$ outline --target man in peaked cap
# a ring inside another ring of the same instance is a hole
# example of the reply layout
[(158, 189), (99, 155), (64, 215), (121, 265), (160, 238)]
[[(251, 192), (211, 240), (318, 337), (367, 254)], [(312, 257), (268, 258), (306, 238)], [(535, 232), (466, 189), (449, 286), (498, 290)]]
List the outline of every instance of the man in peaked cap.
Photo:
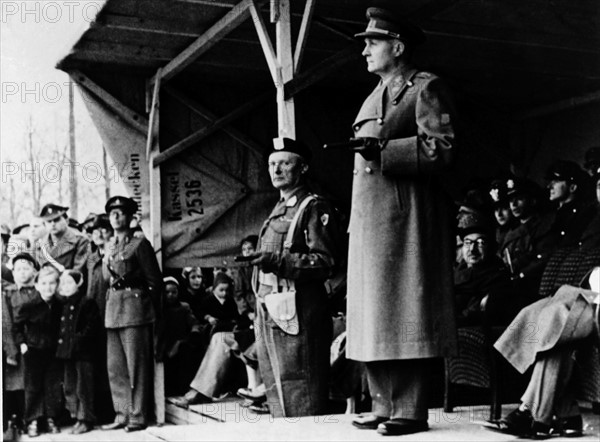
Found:
[[(162, 317), (162, 276), (153, 247), (147, 239), (133, 235), (129, 226), (138, 206), (133, 199), (121, 196), (113, 196), (106, 202), (105, 209), (114, 232), (113, 242), (106, 247), (103, 262), (103, 271), (110, 281), (110, 286), (107, 293), (104, 324), (107, 330), (107, 369), (116, 417), (113, 423), (103, 426), (104, 431), (123, 428), (128, 432), (138, 431), (146, 428), (148, 420), (148, 405), (152, 382), (151, 367), (153, 360), (153, 325)], [(160, 330), (159, 326), (155, 325), (155, 330)]]
[[(408, 21), (388, 4), (367, 9), (368, 28), (355, 36), (366, 42), (362, 54), (366, 59), (368, 71), (380, 78), (379, 83), (364, 102), (353, 124), (354, 137), (364, 142), (355, 151), (351, 220), (349, 225), (347, 357), (365, 362), (373, 404), (372, 412), (355, 417), (353, 425), (365, 429), (375, 429), (383, 435), (408, 434), (428, 430), (427, 375), (432, 358), (454, 355), (456, 348), (452, 285), (455, 239), (453, 233), (453, 206), (437, 178), (449, 169), (455, 150), (455, 108), (449, 89), (438, 76), (415, 68), (411, 62), (412, 54), (425, 39), (423, 31)], [(417, 328), (413, 334), (407, 327)]]
[(85, 274), (85, 270), (87, 257), (88, 239), (77, 230), (69, 227), (67, 214), (68, 208), (54, 204), (47, 204), (42, 209), (39, 216), (44, 222), (48, 233), (39, 240), (39, 246), (34, 247), (36, 258), (41, 266), (48, 261), (60, 270), (71, 269), (77, 270)]
[(548, 185), (550, 202), (556, 205), (552, 228), (559, 239), (557, 247), (571, 246), (577, 244), (584, 230), (594, 216), (595, 209), (593, 204), (587, 197), (589, 182), (589, 176), (575, 162), (562, 160), (558, 160), (549, 167), (546, 174)]
[[(336, 211), (328, 201), (321, 197), (310, 193), (306, 180), (311, 155), (309, 149), (301, 142), (285, 138), (276, 140), (268, 159), (268, 171), (274, 188), (279, 191), (280, 198), (260, 231), (257, 251), (247, 255), (254, 267), (253, 284), (257, 297), (256, 342), (260, 369), (266, 389), (267, 403), (271, 414), (276, 417), (291, 417), (323, 414), (327, 412), (329, 357), (332, 329), (331, 317), (323, 301), (326, 297), (324, 282), (337, 267), (342, 250), (342, 236)], [(294, 303), (286, 304), (298, 314), (287, 312), (284, 321), (275, 305), (285, 295), (274, 293), (294, 289), (298, 290)], [(299, 218), (296, 227), (290, 232), (292, 221), (298, 213)]]

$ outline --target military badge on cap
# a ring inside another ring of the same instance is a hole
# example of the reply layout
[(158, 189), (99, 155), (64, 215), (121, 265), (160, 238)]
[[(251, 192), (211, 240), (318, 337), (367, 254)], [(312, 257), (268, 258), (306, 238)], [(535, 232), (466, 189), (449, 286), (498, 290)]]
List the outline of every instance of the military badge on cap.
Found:
[(50, 221), (60, 217), (64, 215), (68, 211), (68, 207), (64, 207), (59, 205), (53, 204), (46, 204), (42, 209), (39, 216), (42, 220), (46, 221)]
[(323, 226), (327, 226), (329, 219), (329, 214), (324, 214), (320, 217), (321, 223), (322, 221)]

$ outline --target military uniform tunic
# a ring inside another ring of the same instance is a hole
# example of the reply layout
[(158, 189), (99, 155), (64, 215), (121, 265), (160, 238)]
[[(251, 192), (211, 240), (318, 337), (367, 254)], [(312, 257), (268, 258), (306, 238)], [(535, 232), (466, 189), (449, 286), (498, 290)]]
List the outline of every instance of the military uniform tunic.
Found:
[(44, 237), (36, 246), (34, 251), (36, 260), (42, 265), (48, 261), (40, 249), (42, 248), (56, 261), (67, 269), (72, 269), (80, 271), (85, 276), (87, 276), (86, 270), (89, 241), (85, 236), (76, 230), (69, 227), (58, 241), (54, 243), (50, 234)]
[[(256, 341), (258, 349), (259, 365), (267, 391), (267, 400), (271, 413), (277, 417), (284, 416), (288, 417), (325, 414), (328, 395), (329, 351), (332, 333), (331, 318), (327, 308), (327, 295), (323, 284), (338, 264), (342, 245), (337, 217), (333, 208), (323, 198), (318, 198), (306, 207), (296, 227), (291, 247), (287, 249), (284, 244), (292, 220), (302, 201), (308, 194), (308, 189), (301, 187), (288, 199), (279, 201), (260, 231), (258, 250), (274, 252), (273, 273), (255, 272), (257, 299), (257, 314)], [(296, 304), (299, 321), (299, 335), (287, 334), (275, 324), (264, 306), (264, 296), (277, 290), (277, 285), (283, 285), (289, 280), (293, 280), (297, 291)]]
[(107, 354), (108, 372), (116, 418), (119, 422), (131, 425), (145, 425), (147, 421), (147, 410), (151, 389), (151, 367), (153, 363), (152, 338), (152, 324), (155, 320), (155, 310), (159, 308), (162, 285), (161, 272), (152, 247), (147, 239), (135, 237), (130, 234), (120, 242), (116, 236), (107, 249), (108, 266), (105, 262), (103, 267), (105, 275), (110, 275), (111, 286), (107, 293), (105, 317), (105, 326), (107, 330)]

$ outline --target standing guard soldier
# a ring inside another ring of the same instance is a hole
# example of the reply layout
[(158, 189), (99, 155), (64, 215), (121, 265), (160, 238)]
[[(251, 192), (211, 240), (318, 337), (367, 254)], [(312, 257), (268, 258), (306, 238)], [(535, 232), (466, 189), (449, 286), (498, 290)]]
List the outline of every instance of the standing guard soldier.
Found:
[(428, 430), (427, 385), (431, 358), (451, 356), (456, 350), (456, 335), (453, 308), (452, 274), (455, 239), (452, 233), (452, 204), (439, 179), (450, 167), (456, 147), (456, 114), (449, 89), (437, 75), (416, 69), (411, 63), (412, 53), (425, 38), (421, 29), (405, 21), (389, 1), (389, 7), (372, 7), (367, 9), (368, 24), (365, 32), (355, 35), (365, 40), (364, 55), (368, 71), (380, 77), (380, 82), (364, 102), (353, 124), (354, 135), (361, 145), (354, 148), (355, 156), (351, 214), (349, 226), (347, 349), (347, 358), (365, 362), (370, 392), (373, 399), (372, 412), (355, 418), (352, 424), (362, 429), (375, 429), (383, 435), (408, 434)]
[[(269, 172), (273, 186), (280, 192), (280, 199), (261, 228), (257, 250), (247, 256), (256, 267), (253, 277), (257, 300), (256, 340), (260, 370), (266, 387), (267, 401), (271, 414), (276, 417), (290, 417), (325, 414), (328, 401), (329, 350), (332, 338), (332, 321), (327, 305), (327, 295), (324, 283), (338, 265), (342, 245), (338, 220), (335, 210), (323, 197), (310, 194), (305, 179), (311, 154), (310, 150), (300, 142), (285, 138), (276, 140), (276, 147), (269, 156)], [(295, 290), (296, 297), (286, 297), (285, 290), (288, 294)]]
[(130, 198), (115, 196), (107, 201), (105, 208), (115, 235), (104, 256), (103, 270), (106, 277), (110, 277), (110, 287), (107, 294), (105, 317), (105, 326), (107, 330), (107, 367), (114, 408), (116, 413), (115, 422), (102, 427), (103, 431), (123, 428), (129, 432), (143, 430), (147, 425), (149, 399), (151, 395), (153, 355), (152, 326), (160, 312), (160, 301), (162, 286), (162, 275), (153, 248), (146, 238), (134, 236), (129, 224), (137, 210), (137, 203)]
[(36, 254), (35, 258), (39, 262), (40, 266), (48, 262), (55, 266), (61, 272), (67, 269), (72, 269), (80, 272), (85, 275), (89, 242), (86, 236), (74, 228), (69, 227), (67, 214), (68, 208), (54, 204), (47, 204), (41, 209), (40, 218), (44, 221), (48, 234), (40, 240), (41, 244), (37, 248), (32, 245)]

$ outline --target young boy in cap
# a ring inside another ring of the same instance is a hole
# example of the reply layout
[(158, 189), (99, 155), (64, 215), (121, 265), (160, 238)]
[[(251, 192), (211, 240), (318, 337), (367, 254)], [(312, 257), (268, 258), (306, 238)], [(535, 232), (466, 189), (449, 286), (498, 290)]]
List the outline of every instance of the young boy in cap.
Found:
[(138, 431), (146, 428), (148, 420), (149, 393), (151, 389), (152, 379), (150, 375), (154, 352), (152, 346), (153, 325), (162, 312), (162, 276), (152, 245), (143, 237), (135, 236), (130, 228), (130, 224), (138, 208), (137, 203), (130, 198), (120, 196), (110, 197), (106, 204), (105, 209), (115, 234), (114, 239), (109, 246), (103, 260), (103, 272), (110, 280), (110, 287), (107, 294), (105, 324), (107, 331), (107, 364), (113, 402), (116, 414), (115, 421), (102, 427), (105, 431), (123, 428), (128, 432)]
[(58, 292), (63, 298), (62, 312), (58, 343), (56, 354), (57, 358), (63, 361), (64, 369), (63, 385), (67, 408), (76, 423), (70, 434), (81, 434), (91, 431), (96, 418), (94, 403), (94, 392), (95, 384), (94, 367), (95, 355), (98, 351), (98, 341), (102, 327), (100, 315), (96, 302), (92, 299), (86, 297), (82, 287), (84, 281), (81, 272), (74, 270), (66, 270), (61, 274)]
[(15, 309), (13, 328), (14, 335), (24, 361), (25, 409), (25, 419), (28, 423), (27, 432), (28, 436), (33, 437), (38, 436), (44, 424), (41, 420), (45, 417), (46, 430), (51, 433), (60, 433), (56, 421), (62, 410), (62, 393), (61, 389), (62, 371), (62, 366), (55, 355), (61, 311), (61, 305), (55, 297), (58, 284), (59, 273), (53, 266), (45, 265), (37, 274), (35, 280), (35, 295)]
[(13, 417), (13, 422), (21, 428), (24, 415), (24, 364), (13, 331), (13, 326), (15, 309), (24, 303), (28, 302), (36, 296), (34, 285), (34, 279), (39, 266), (32, 256), (26, 253), (19, 253), (13, 259), (14, 284), (3, 281), (2, 286), (2, 338), (4, 389), (4, 412), (5, 424), (8, 417)]

